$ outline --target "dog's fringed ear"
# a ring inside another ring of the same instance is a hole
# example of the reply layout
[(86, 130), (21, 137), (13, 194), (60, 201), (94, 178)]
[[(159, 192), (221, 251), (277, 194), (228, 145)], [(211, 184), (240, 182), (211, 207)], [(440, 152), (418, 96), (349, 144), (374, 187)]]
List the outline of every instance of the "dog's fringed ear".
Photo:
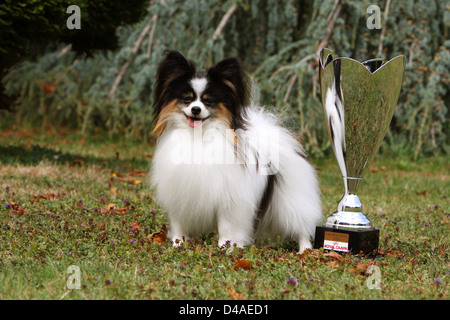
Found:
[(245, 106), (249, 104), (250, 96), (250, 79), (244, 67), (238, 58), (233, 57), (227, 58), (221, 61), (212, 67), (208, 70), (207, 77), (212, 80), (223, 83), (231, 89), (235, 95), (238, 102), (241, 106)]
[(194, 64), (186, 59), (180, 52), (172, 50), (165, 50), (165, 58), (160, 64), (158, 68), (158, 82), (166, 85), (175, 80), (181, 77), (181, 78), (190, 77), (194, 75), (196, 70)]
[(194, 64), (186, 59), (182, 54), (177, 51), (171, 50), (166, 50), (164, 60), (159, 64), (157, 72), (157, 79), (154, 94), (154, 106), (158, 108), (163, 104), (167, 102), (164, 98), (171, 85), (175, 85), (179, 81), (184, 81), (194, 75), (196, 71)]

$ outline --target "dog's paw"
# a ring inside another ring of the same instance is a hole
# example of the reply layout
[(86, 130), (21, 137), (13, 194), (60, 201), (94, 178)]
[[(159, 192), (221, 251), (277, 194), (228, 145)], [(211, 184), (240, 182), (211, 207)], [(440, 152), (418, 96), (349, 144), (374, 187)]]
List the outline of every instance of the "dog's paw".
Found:
[(185, 236), (176, 236), (178, 237), (173, 237), (171, 240), (173, 247), (177, 248), (178, 247), (184, 242), (189, 240), (189, 238)]
[(299, 241), (299, 249), (298, 253), (300, 254), (304, 252), (305, 250), (310, 249), (312, 248), (311, 243), (309, 240), (306, 240), (304, 239)]

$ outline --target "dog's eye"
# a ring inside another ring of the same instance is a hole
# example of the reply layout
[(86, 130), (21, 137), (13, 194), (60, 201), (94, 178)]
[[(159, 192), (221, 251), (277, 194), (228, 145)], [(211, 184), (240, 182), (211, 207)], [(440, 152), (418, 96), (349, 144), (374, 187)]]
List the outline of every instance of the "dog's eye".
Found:
[(194, 101), (193, 97), (189, 96), (184, 96), (184, 98), (183, 96), (181, 100), (183, 102), (181, 103), (188, 104)]
[(214, 108), (216, 105), (214, 101), (212, 99), (208, 98), (204, 98), (203, 100), (202, 98), (202, 101), (206, 106), (210, 108)]

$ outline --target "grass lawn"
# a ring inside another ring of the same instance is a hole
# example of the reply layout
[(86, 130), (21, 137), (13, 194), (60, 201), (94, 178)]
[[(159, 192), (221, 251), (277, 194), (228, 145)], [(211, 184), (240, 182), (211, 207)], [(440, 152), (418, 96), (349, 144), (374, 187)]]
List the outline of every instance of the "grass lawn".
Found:
[[(0, 134), (0, 299), (290, 299), (449, 299), (449, 264), (450, 165), (447, 157), (424, 158), (414, 162), (406, 158), (387, 158), (380, 154), (366, 175), (359, 192), (367, 216), (380, 231), (379, 255), (374, 259), (352, 255), (342, 256), (314, 249), (299, 256), (292, 242), (270, 246), (262, 242), (245, 249), (217, 247), (217, 235), (208, 235), (174, 249), (164, 238), (167, 222), (165, 214), (154, 201), (145, 176), (151, 156), (152, 145), (109, 140), (101, 136), (82, 137), (52, 130), (39, 135), (38, 131), (5, 129)], [(319, 171), (326, 215), (334, 210), (344, 190), (336, 161), (331, 157), (312, 161)], [(80, 289), (69, 289), (74, 275), (79, 275)], [(378, 288), (374, 279), (380, 279)], [(75, 265), (75, 274), (70, 268)]]

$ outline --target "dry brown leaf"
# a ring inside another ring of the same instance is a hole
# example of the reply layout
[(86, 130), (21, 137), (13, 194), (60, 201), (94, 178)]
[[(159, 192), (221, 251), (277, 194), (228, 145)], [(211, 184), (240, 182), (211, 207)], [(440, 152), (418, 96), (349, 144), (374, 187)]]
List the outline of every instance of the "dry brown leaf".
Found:
[(53, 193), (48, 193), (38, 196), (39, 197), (44, 199), (48, 199), (52, 198), (57, 197), (57, 195)]
[(100, 210), (101, 214), (110, 214), (112, 210), (113, 212), (115, 209), (115, 204), (112, 203), (108, 204), (105, 208), (101, 208)]
[(127, 212), (128, 208), (129, 207), (122, 207), (124, 208), (119, 208), (115, 210), (115, 213), (119, 215), (125, 214)]
[(415, 191), (416, 195), (425, 196), (427, 194), (428, 190), (422, 190), (424, 191), (416, 192)]
[(369, 266), (364, 263), (360, 264), (359, 263), (356, 267), (356, 270), (361, 274), (365, 274), (368, 267)]
[(55, 87), (52, 85), (48, 83), (44, 82), (42, 86), (41, 90), (47, 94), (54, 93), (55, 91)]
[(246, 270), (253, 269), (255, 268), (246, 260), (238, 260), (235, 264), (233, 268), (234, 268), (234, 270), (242, 269)]
[(281, 257), (277, 260), (281, 261), (286, 262), (286, 263), (291, 264), (292, 262), (288, 260), (283, 257)]
[(131, 180), (127, 180), (126, 182), (131, 184), (138, 185), (142, 183), (142, 182), (141, 180), (133, 179)]
[(128, 183), (130, 184), (137, 185), (142, 183), (142, 181), (140, 180), (134, 179), (130, 179), (118, 178), (117, 180), (120, 182)]
[(326, 262), (326, 265), (331, 268), (333, 268), (338, 267), (340, 263), (338, 261), (334, 260)]
[(167, 237), (165, 232), (160, 231), (162, 232), (155, 232), (147, 236), (147, 239), (153, 243), (159, 243), (157, 244), (163, 243), (165, 242)]
[(13, 210), (9, 212), (10, 217), (13, 214), (22, 215), (28, 212), (27, 210), (20, 208), (21, 207), (17, 204), (10, 198), (9, 200), (9, 204), (12, 209)]
[(46, 194), (34, 196), (31, 197), (31, 201), (34, 201), (36, 199), (49, 199), (57, 197), (59, 195), (57, 195), (53, 193), (46, 193)]
[(126, 175), (131, 176), (137, 176), (146, 177), (147, 175), (146, 171), (138, 169), (134, 169), (133, 171), (127, 173)]
[(334, 251), (330, 251), (330, 252), (323, 254), (323, 256), (329, 258), (334, 261), (343, 261), (343, 256), (338, 253)]
[(130, 229), (136, 230), (140, 230), (142, 228), (134, 221), (132, 221), (131, 224)]
[(233, 289), (231, 289), (227, 284), (227, 289), (230, 295), (230, 298), (233, 300), (247, 300), (247, 299), (244, 295), (237, 292)]
[(84, 166), (84, 161), (78, 159), (73, 161), (69, 164), (69, 167), (73, 167), (77, 166), (81, 167)]
[(103, 214), (114, 214), (121, 215), (125, 214), (128, 210), (128, 207), (120, 208), (116, 208), (115, 204), (111, 203), (105, 207), (100, 209), (100, 213)]
[(303, 260), (306, 256), (307, 255), (305, 250), (304, 252), (300, 254), (299, 258)]

